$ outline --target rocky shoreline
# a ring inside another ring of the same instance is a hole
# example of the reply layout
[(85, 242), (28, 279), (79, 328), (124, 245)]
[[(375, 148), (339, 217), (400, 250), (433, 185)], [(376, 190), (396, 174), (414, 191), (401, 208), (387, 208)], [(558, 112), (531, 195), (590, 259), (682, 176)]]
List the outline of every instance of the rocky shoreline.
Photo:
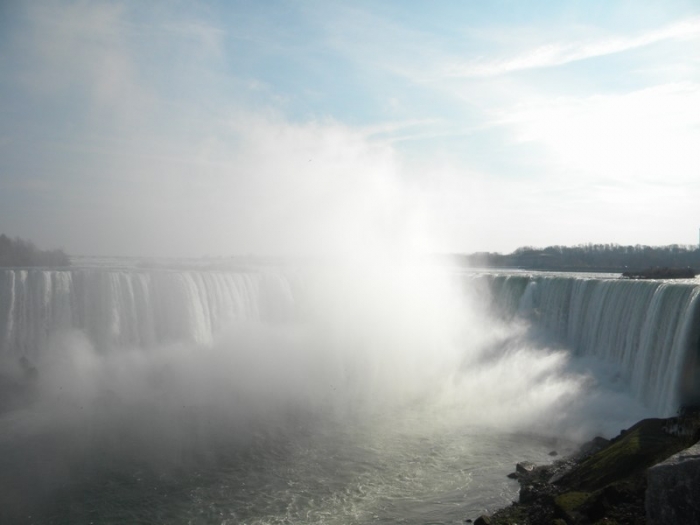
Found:
[(616, 437), (610, 440), (598, 437), (583, 445), (577, 453), (544, 466), (536, 466), (527, 462), (519, 463), (510, 477), (517, 479), (521, 485), (518, 502), (489, 516), (485, 515), (464, 521), (478, 525), (584, 525), (663, 524), (700, 523), (700, 443), (700, 413), (695, 410), (686, 410), (678, 417), (663, 419), (646, 419), (623, 431)]

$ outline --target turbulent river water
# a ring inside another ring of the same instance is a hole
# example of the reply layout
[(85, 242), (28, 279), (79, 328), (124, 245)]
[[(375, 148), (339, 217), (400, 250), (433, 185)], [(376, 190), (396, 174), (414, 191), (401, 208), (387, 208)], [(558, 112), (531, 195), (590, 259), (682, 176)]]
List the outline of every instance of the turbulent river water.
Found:
[(463, 271), (419, 264), (293, 268), (251, 267), (236, 270), (123, 268), (114, 264), (65, 270), (15, 269), (0, 270), (0, 522), (13, 523), (222, 523), (273, 524), (456, 523), (509, 503), (517, 494), (517, 484), (505, 477), (517, 461), (547, 462), (552, 449), (565, 454), (576, 442), (600, 434), (612, 434), (646, 415), (668, 415), (696, 397), (700, 283), (696, 282), (624, 281), (608, 276)]

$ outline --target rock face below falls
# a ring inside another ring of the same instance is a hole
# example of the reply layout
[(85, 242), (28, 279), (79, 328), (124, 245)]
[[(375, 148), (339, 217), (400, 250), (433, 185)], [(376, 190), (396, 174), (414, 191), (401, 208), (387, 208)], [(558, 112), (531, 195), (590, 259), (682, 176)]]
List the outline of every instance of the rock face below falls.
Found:
[(655, 525), (690, 523), (700, 523), (700, 443), (672, 456), (666, 460), (650, 468), (647, 475), (646, 507), (648, 522)]

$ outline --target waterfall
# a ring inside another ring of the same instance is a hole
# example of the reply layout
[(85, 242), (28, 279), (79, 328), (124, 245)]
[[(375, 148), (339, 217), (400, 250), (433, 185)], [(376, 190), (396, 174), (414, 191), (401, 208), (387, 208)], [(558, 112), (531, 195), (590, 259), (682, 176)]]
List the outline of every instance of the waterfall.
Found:
[(486, 276), (491, 292), (491, 307), (500, 317), (511, 318), (519, 315), (572, 350), (578, 356), (594, 357), (619, 369), (634, 395), (660, 414), (672, 414), (681, 404), (698, 402), (698, 340), (700, 324), (700, 285), (692, 281), (636, 281), (607, 278), (573, 277), (513, 274)]
[(125, 346), (146, 347), (155, 344), (177, 341), (210, 342), (216, 333), (232, 322), (284, 320), (291, 315), (294, 297), (289, 279), (278, 272), (249, 272), (105, 270), (101, 269), (80, 269), (63, 271), (11, 269), (0, 271), (0, 355), (37, 357), (46, 347), (52, 335), (64, 330), (76, 329), (84, 332), (98, 349)]
[[(0, 356), (14, 359), (24, 356), (37, 361), (50, 345), (52, 336), (66, 330), (78, 330), (84, 333), (99, 352), (120, 347), (142, 347), (185, 341), (203, 344), (211, 342), (217, 333), (236, 322), (265, 323), (294, 320), (303, 306), (296, 281), (286, 273), (274, 270), (248, 271), (148, 270), (138, 269), (84, 268), (71, 270), (9, 269), (0, 271)], [(484, 300), (494, 315), (504, 320), (524, 319), (551, 339), (571, 350), (574, 355), (595, 358), (617, 369), (635, 397), (660, 414), (672, 414), (680, 404), (700, 402), (698, 383), (700, 315), (700, 285), (692, 281), (633, 281), (608, 278), (558, 275), (493, 273), (473, 275), (468, 281), (485, 285)]]

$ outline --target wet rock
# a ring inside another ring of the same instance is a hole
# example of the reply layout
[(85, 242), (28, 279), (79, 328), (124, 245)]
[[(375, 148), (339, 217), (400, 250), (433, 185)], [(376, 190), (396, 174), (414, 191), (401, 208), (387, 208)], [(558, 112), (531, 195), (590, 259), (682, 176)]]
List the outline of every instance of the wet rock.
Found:
[(688, 523), (700, 523), (700, 500), (697, 496), (700, 492), (700, 443), (672, 456), (666, 460), (650, 468), (647, 473), (646, 510), (648, 523), (652, 525), (658, 525)]
[(516, 473), (521, 474), (528, 474), (532, 472), (535, 468), (537, 466), (533, 463), (528, 461), (524, 461), (516, 464)]
[(522, 484), (519, 493), (519, 503), (528, 504), (542, 500), (550, 500), (555, 491), (552, 485), (546, 482), (540, 481), (534, 481), (528, 483)]
[[(588, 456), (596, 453), (600, 451), (610, 444), (610, 440), (598, 436), (580, 446), (579, 453), (580, 456)], [(621, 435), (626, 431), (622, 430)]]
[(486, 515), (483, 515), (479, 517), (474, 521), (474, 525), (490, 525), (492, 522), (490, 517)]

